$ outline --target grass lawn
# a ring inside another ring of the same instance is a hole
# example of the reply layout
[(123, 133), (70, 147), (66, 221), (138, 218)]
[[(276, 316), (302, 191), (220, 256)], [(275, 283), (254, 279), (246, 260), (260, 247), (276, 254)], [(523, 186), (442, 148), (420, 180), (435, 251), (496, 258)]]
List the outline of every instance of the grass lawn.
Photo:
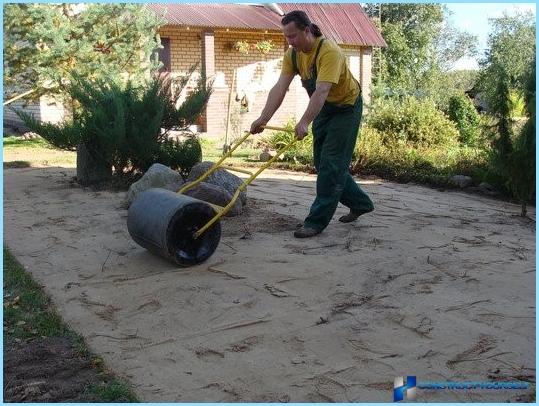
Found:
[[(232, 156), (226, 159), (223, 166), (233, 166), (250, 168), (258, 168), (264, 165), (266, 163), (260, 161), (259, 158), (263, 148), (255, 148), (250, 142), (246, 141), (245, 143), (245, 147), (241, 146), (232, 153)], [(201, 144), (203, 155), (203, 161), (211, 161), (215, 162), (223, 156), (222, 146), (218, 145), (218, 142), (213, 140), (202, 140)], [(271, 164), (270, 168), (297, 171), (303, 171), (312, 173), (313, 169), (312, 165), (306, 165), (299, 163), (284, 161), (277, 161)]]
[(45, 141), (41, 139), (24, 140), (20, 137), (14, 136), (3, 136), (3, 156), (4, 168), (41, 167), (53, 166), (54, 167), (76, 167), (76, 152), (72, 151), (65, 151), (57, 149), (51, 146)]
[[(4, 288), (3, 304), (4, 312), (3, 334), (4, 342), (4, 369), (12, 372), (16, 369), (17, 385), (24, 387), (24, 368), (28, 368), (28, 359), (25, 359), (25, 365), (9, 365), (9, 351), (22, 351), (25, 355), (32, 354), (41, 343), (54, 342), (49, 340), (58, 338), (67, 344), (65, 350), (73, 354), (69, 360), (62, 356), (58, 360), (50, 359), (43, 359), (39, 356), (30, 361), (41, 368), (41, 364), (49, 366), (56, 363), (62, 368), (66, 368), (70, 365), (83, 365), (91, 371), (86, 374), (92, 376), (92, 383), (81, 389), (81, 395), (83, 399), (95, 402), (134, 402), (138, 401), (128, 385), (120, 381), (105, 369), (102, 359), (90, 352), (81, 336), (71, 330), (62, 320), (55, 310), (49, 297), (45, 295), (43, 291), (11, 253), (5, 246), (3, 250)], [(4, 396), (6, 396), (6, 384), (8, 389), (10, 384), (15, 385), (4, 378)], [(68, 392), (74, 388), (69, 388), (69, 378), (65, 379), (64, 386), (68, 386)], [(28, 378), (30, 386), (35, 378), (31, 375)], [(60, 396), (56, 401), (63, 401)]]

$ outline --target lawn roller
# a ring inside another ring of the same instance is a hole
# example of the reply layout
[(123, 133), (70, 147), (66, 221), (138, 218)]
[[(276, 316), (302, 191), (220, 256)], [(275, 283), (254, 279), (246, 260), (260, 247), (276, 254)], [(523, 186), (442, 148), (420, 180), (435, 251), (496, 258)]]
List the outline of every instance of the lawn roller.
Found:
[[(225, 155), (195, 181), (183, 186), (177, 193), (165, 189), (155, 188), (149, 189), (143, 192), (133, 201), (128, 210), (127, 225), (129, 233), (135, 242), (153, 253), (172, 261), (182, 267), (186, 267), (198, 264), (209, 258), (215, 251), (219, 243), (221, 232), (220, 218), (226, 214), (234, 205), (240, 194), (261, 172), (267, 168), (284, 152), (296, 142), (295, 138), (282, 148), (268, 161), (254, 173), (246, 170), (227, 167), (226, 169), (251, 175), (237, 189), (228, 204), (224, 207), (202, 201), (183, 194), (189, 189), (193, 188), (222, 166), (223, 162), (249, 137), (250, 132), (246, 132), (228, 151)], [(278, 127), (264, 126), (265, 129), (289, 132), (294, 130)]]

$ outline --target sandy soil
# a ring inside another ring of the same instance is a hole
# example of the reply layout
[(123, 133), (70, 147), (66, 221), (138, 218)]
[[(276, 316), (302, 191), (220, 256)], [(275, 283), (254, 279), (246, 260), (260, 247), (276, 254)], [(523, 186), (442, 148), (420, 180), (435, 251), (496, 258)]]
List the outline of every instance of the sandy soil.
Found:
[[(98, 192), (80, 188), (70, 182), (75, 170), (58, 168), (4, 169), (4, 241), (51, 296), (64, 319), (87, 339), (88, 344), (117, 374), (131, 381), (142, 401), (271, 402), (339, 402), (392, 401), (393, 378), (416, 374), (418, 381), (523, 380), (535, 383), (535, 208), (530, 209), (532, 220), (519, 218), (517, 205), (462, 193), (438, 191), (418, 186), (378, 182), (362, 183), (376, 204), (376, 211), (353, 224), (332, 223), (318, 238), (295, 240), (291, 233), (306, 213), (314, 195), (314, 176), (274, 171), (266, 171), (249, 190), (249, 208), (244, 216), (224, 220), (220, 247), (205, 264), (182, 270), (136, 245), (127, 234), (124, 193)], [(522, 391), (418, 391), (417, 401), (505, 401), (530, 396)]]

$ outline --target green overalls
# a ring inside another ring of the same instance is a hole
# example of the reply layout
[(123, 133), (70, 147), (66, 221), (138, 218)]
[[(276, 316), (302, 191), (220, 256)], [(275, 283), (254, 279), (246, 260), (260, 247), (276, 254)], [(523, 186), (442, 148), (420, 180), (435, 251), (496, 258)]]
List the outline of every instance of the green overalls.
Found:
[[(354, 213), (363, 214), (373, 210), (374, 206), (370, 198), (356, 183), (349, 172), (349, 168), (357, 137), (362, 115), (362, 98), (361, 91), (354, 105), (339, 105), (326, 101), (320, 112), (315, 119), (312, 124), (314, 165), (318, 173), (316, 187), (316, 198), (304, 223), (305, 227), (321, 230), (327, 227), (335, 212), (339, 202), (351, 209)], [(310, 78), (301, 81), (310, 98), (316, 89), (317, 72), (316, 63), (320, 49), (324, 39), (320, 39), (313, 63), (310, 68)], [(292, 50), (292, 61), (294, 69), (299, 74), (296, 51)]]

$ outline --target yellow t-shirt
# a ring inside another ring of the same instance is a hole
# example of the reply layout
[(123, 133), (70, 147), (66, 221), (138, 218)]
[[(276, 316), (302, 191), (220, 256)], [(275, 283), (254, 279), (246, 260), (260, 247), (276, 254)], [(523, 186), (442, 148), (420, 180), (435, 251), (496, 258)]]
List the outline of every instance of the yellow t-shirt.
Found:
[[(346, 59), (340, 47), (336, 44), (328, 39), (324, 39), (320, 49), (316, 64), (317, 72), (317, 82), (329, 82), (333, 83), (326, 101), (337, 104), (354, 104), (360, 92), (359, 85), (350, 72)], [(310, 53), (305, 53), (300, 51), (296, 53), (297, 66), (302, 80), (310, 79), (310, 68), (313, 62), (320, 41), (322, 37), (318, 37)], [(281, 70), (282, 74), (297, 74), (294, 70), (292, 59), (292, 48), (289, 48), (285, 53)]]

